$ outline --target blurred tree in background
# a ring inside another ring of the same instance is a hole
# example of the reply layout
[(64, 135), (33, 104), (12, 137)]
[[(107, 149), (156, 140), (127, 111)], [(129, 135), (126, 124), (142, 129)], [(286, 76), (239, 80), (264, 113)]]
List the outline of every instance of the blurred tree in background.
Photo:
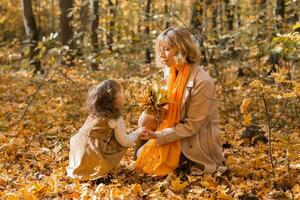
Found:
[[(91, 85), (108, 78), (115, 78), (122, 83), (128, 97), (128, 105), (134, 107), (144, 85), (150, 85), (161, 78), (161, 69), (156, 68), (154, 60), (154, 40), (162, 30), (174, 26), (185, 26), (190, 30), (201, 50), (201, 65), (210, 72), (216, 83), (221, 119), (221, 136), (230, 172), (228, 176), (216, 174), (199, 178), (189, 177), (188, 184), (178, 179), (146, 180), (127, 172), (114, 175), (116, 187), (106, 188), (90, 186), (89, 194), (93, 195), (95, 191), (116, 197), (124, 198), (123, 194), (128, 194), (128, 199), (144, 197), (140, 189), (164, 198), (173, 192), (184, 191), (180, 194), (183, 199), (253, 199), (298, 199), (300, 191), (299, 181), (300, 81), (300, 0), (127, 0), (0, 0), (0, 156), (0, 195), (5, 194), (8, 199), (36, 199), (44, 195), (49, 199), (57, 195), (61, 197), (67, 195), (70, 199), (79, 198), (81, 186), (65, 177), (61, 178), (67, 160), (69, 136), (80, 126), (85, 112), (82, 105), (87, 91)], [(126, 122), (130, 123), (130, 128), (134, 128), (141, 108), (137, 108), (124, 113)], [(126, 156), (127, 168), (130, 159)], [(170, 185), (170, 191), (167, 187), (164, 180)], [(147, 181), (153, 182), (147, 186)]]
[[(48, 1), (32, 0), (31, 7), (32, 15), (36, 25), (34, 37), (40, 41), (52, 33), (58, 33), (60, 40), (55, 42), (68, 47), (70, 51), (63, 60), (84, 59), (87, 64), (91, 64), (90, 69), (94, 70), (98, 67), (95, 63), (101, 64), (108, 55), (124, 55), (132, 57), (136, 61), (133, 65), (144, 62), (149, 63), (153, 60), (153, 41), (160, 31), (170, 26), (185, 26), (189, 27), (197, 39), (201, 48), (203, 64), (232, 54), (239, 57), (239, 53), (243, 53), (256, 43), (261, 44), (265, 41), (270, 41), (276, 33), (285, 33), (299, 21), (299, 1), (293, 1), (275, 0), (271, 1), (259, 0), (207, 0), (181, 1), (176, 0), (154, 1), (143, 1), (137, 0), (119, 1), (115, 0), (99, 1), (88, 0)], [(10, 45), (30, 39), (28, 35), (24, 37), (25, 27), (30, 28), (21, 21), (29, 21), (25, 14), (23, 17), (20, 3), (25, 1), (6, 1), (2, 0), (0, 8), (1, 14), (0, 24), (1, 30), (0, 38), (1, 46)], [(7, 62), (6, 56), (2, 56), (0, 62)], [(21, 55), (25, 50), (16, 53)], [(14, 60), (19, 58), (10, 58)]]

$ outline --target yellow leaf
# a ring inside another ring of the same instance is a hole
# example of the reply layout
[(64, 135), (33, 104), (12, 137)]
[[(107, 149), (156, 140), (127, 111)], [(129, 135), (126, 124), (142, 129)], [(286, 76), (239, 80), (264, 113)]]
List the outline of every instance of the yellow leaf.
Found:
[(33, 86), (27, 86), (29, 87), (25, 87), (27, 88), (25, 89), (27, 93), (27, 94), (31, 95), (32, 94), (36, 91), (36, 88)]
[(2, 24), (7, 20), (7, 16), (1, 16), (0, 19), (0, 24)]
[(292, 26), (293, 30), (298, 29), (300, 28), (300, 24), (298, 23), (297, 25), (296, 23), (293, 27)]
[(8, 142), (7, 141), (7, 137), (5, 135), (1, 134), (0, 135), (0, 144)]
[(292, 191), (296, 194), (300, 194), (300, 188), (299, 184), (296, 184), (292, 189)]
[(188, 186), (188, 182), (181, 182), (177, 177), (175, 180), (171, 180), (170, 187), (171, 190), (175, 192), (178, 192), (182, 190)]
[(298, 96), (293, 92), (289, 92), (291, 93), (285, 93), (283, 94), (283, 98), (287, 98), (296, 97)]
[(24, 144), (24, 139), (16, 138), (12, 138), (8, 143), (4, 144), (1, 147), (0, 145), (0, 149), (3, 153), (4, 152), (9, 156), (10, 156), (14, 157), (16, 154), (19, 146), (25, 145)]
[(259, 80), (255, 80), (250, 83), (250, 87), (253, 89), (256, 89), (262, 87), (262, 85), (260, 81)]
[(278, 99), (282, 99), (282, 96), (277, 94), (271, 94), (272, 97)]
[(246, 167), (236, 166), (232, 166), (230, 169), (232, 173), (233, 174), (238, 177), (243, 177), (247, 175), (249, 171), (250, 170)]
[(224, 192), (224, 191), (220, 191), (217, 196), (217, 199), (221, 199), (225, 200), (234, 199), (229, 195)]
[(58, 182), (57, 184), (57, 179), (56, 175), (52, 175), (48, 178), (47, 182), (49, 186), (50, 192), (54, 192), (55, 193), (57, 192), (57, 188)]
[(0, 175), (0, 186), (6, 186), (9, 180), (9, 177), (2, 175)]
[(22, 192), (22, 196), (23, 198), (21, 199), (28, 200), (37, 200), (37, 198), (32, 192), (25, 190), (27, 189), (22, 189), (21, 194)]
[(251, 103), (251, 99), (249, 98), (245, 98), (247, 99), (244, 99), (242, 104), (240, 108), (241, 112), (242, 114), (243, 112), (243, 114), (247, 112), (249, 107)]
[[(300, 170), (300, 163), (296, 164), (292, 164), (289, 166), (293, 169), (295, 169)], [(299, 189), (300, 189), (300, 188), (299, 187)]]
[(266, 93), (270, 92), (271, 90), (271, 86), (267, 85), (266, 84), (263, 88), (263, 92)]
[(246, 125), (250, 125), (251, 121), (251, 114), (247, 114), (243, 116), (244, 118), (243, 124)]
[(124, 193), (118, 188), (115, 187), (111, 189), (110, 194), (110, 198), (112, 199), (119, 198), (124, 199)]
[(80, 194), (79, 193), (75, 191), (75, 192), (70, 193), (66, 196), (70, 199), (79, 199), (80, 198)]
[(52, 151), (56, 154), (60, 152), (62, 150), (63, 146), (62, 142), (58, 142), (55, 146)]
[(140, 184), (134, 184), (131, 188), (131, 192), (132, 192), (134, 196), (136, 196), (142, 192), (142, 188)]
[(283, 75), (281, 74), (277, 75), (279, 76), (275, 76), (275, 83), (280, 83), (284, 82), (285, 79)]
[(41, 192), (45, 187), (45, 186), (36, 182), (37, 183), (32, 184), (27, 190), (28, 191), (35, 194), (36, 193)]
[(229, 166), (235, 164), (237, 162), (235, 158), (232, 156), (228, 156), (226, 160), (226, 162)]
[(215, 190), (217, 188), (217, 184), (215, 182), (213, 177), (209, 176), (207, 176), (204, 180), (200, 182), (202, 186), (210, 190)]
[(294, 88), (294, 93), (299, 96), (300, 94), (300, 83), (293, 82), (293, 87), (294, 85), (293, 90)]
[(5, 200), (20, 200), (21, 199), (18, 195), (11, 193), (7, 194), (6, 195)]

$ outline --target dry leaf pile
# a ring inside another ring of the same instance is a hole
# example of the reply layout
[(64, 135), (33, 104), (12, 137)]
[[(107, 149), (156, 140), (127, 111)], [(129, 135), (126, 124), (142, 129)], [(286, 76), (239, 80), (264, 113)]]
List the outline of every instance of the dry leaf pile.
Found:
[[(118, 168), (112, 172), (110, 179), (97, 184), (69, 179), (66, 175), (65, 169), (68, 164), (69, 139), (82, 125), (87, 115), (84, 105), (84, 101), (88, 90), (91, 86), (108, 77), (124, 77), (124, 70), (117, 69), (109, 70), (102, 69), (98, 72), (88, 72), (85, 68), (78, 67), (74, 68), (51, 69), (22, 119), (21, 118), (44, 76), (43, 74), (32, 77), (31, 73), (25, 70), (14, 71), (2, 70), (0, 78), (0, 192), (1, 199), (13, 200), (46, 199), (226, 199), (300, 199), (300, 169), (299, 156), (291, 160), (289, 172), (286, 167), (286, 153), (281, 146), (282, 141), (274, 140), (274, 157), (276, 161), (275, 177), (271, 179), (271, 167), (268, 160), (267, 151), (267, 144), (259, 142), (254, 146), (249, 145), (246, 140), (240, 139), (240, 134), (244, 127), (238, 125), (234, 119), (230, 118), (228, 122), (222, 122), (222, 131), (221, 136), (229, 170), (226, 174), (216, 173), (212, 175), (196, 176), (189, 175), (179, 170), (175, 174), (162, 178), (156, 178), (145, 176), (132, 170), (133, 163), (132, 158), (133, 149), (130, 148)], [(128, 80), (118, 79), (125, 88), (129, 104), (134, 104), (139, 93), (139, 84), (146, 83), (149, 79), (127, 74)], [(127, 126), (127, 131), (133, 130), (137, 125), (137, 119), (142, 109), (134, 106), (124, 116)], [(142, 66), (138, 71), (146, 77), (149, 73), (149, 66)], [(290, 136), (295, 139), (299, 138), (299, 130), (295, 130)], [(245, 100), (243, 110), (249, 105), (250, 101)], [(222, 113), (221, 118), (225, 118)]]

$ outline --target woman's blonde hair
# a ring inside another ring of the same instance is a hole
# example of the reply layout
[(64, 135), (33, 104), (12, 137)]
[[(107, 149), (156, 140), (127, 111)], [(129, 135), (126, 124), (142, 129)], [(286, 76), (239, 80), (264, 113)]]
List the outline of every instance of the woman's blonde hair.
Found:
[(107, 118), (117, 118), (121, 115), (121, 111), (119, 109), (115, 108), (115, 102), (117, 93), (121, 91), (121, 85), (117, 82), (113, 80), (106, 80), (104, 81), (103, 81), (99, 84), (91, 88), (88, 94), (88, 96), (86, 100), (86, 106), (88, 111), (92, 114), (98, 117)]
[(177, 53), (177, 59), (174, 60), (183, 60), (183, 62), (191, 64), (199, 64), (200, 60), (200, 52), (197, 44), (193, 38), (190, 32), (187, 28), (181, 27), (177, 27), (175, 28), (169, 28), (165, 30), (156, 38), (155, 47), (156, 61), (157, 65), (161, 65), (160, 58), (161, 50), (162, 52), (161, 45), (164, 41), (165, 42), (173, 48), (174, 48)]

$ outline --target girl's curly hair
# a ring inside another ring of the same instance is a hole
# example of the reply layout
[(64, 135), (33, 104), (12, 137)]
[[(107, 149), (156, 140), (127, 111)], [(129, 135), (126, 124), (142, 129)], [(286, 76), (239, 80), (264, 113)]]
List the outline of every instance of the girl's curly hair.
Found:
[(88, 94), (88, 96), (86, 102), (86, 106), (89, 112), (94, 115), (98, 117), (107, 118), (116, 118), (120, 117), (121, 113), (120, 109), (115, 108), (114, 101), (115, 103), (116, 96), (121, 90), (121, 85), (117, 82), (113, 80), (107, 80), (103, 81), (99, 84), (91, 88)]

